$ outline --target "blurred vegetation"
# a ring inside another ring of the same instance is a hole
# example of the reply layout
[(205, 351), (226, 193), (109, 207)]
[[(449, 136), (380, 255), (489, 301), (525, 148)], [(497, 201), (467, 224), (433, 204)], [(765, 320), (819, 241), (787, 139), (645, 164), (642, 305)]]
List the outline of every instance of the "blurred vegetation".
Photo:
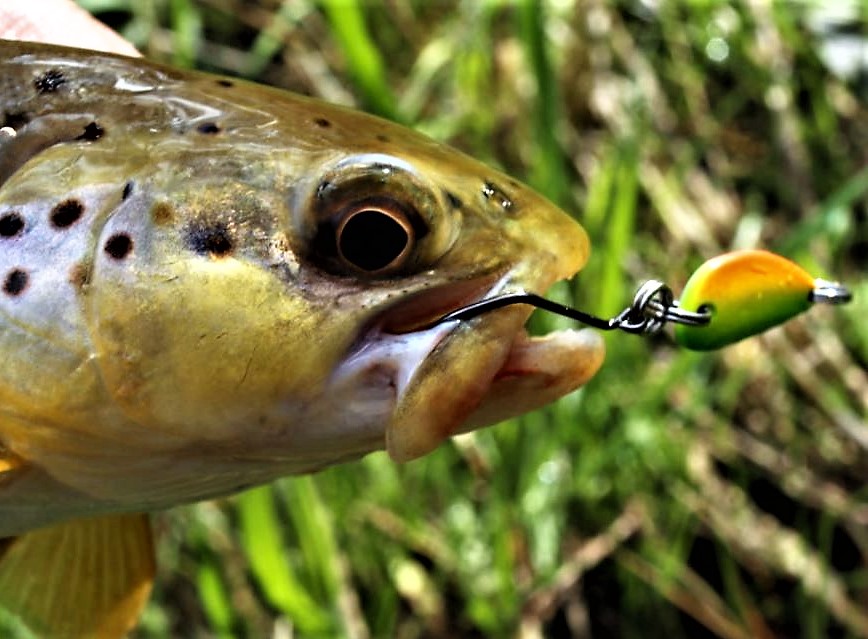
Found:
[[(583, 222), (596, 248), (584, 273), (552, 294), (603, 315), (623, 308), (638, 283), (654, 276), (678, 288), (702, 261), (729, 248), (761, 246), (789, 255), (820, 276), (839, 277), (854, 289), (856, 302), (845, 308), (821, 308), (765, 336), (710, 354), (682, 353), (667, 340), (609, 335), (607, 364), (589, 387), (548, 409), (457, 440), (420, 461), (399, 467), (379, 453), (351, 465), (253, 490), (238, 498), (181, 509), (159, 516), (161, 575), (138, 637), (670, 637), (868, 637), (868, 277), (868, 27), (868, 8), (855, 2), (718, 2), (471, 0), (355, 2), (351, 0), (80, 0), (153, 59), (251, 78), (379, 113), (428, 133), (531, 183)], [(540, 332), (569, 324), (540, 315), (533, 324)]]

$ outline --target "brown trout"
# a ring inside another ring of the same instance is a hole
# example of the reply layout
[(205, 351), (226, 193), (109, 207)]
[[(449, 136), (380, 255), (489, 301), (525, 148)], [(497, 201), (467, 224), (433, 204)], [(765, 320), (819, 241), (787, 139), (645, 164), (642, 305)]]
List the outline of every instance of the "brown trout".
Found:
[(121, 637), (136, 621), (155, 571), (147, 512), (228, 493), (282, 476), (310, 472), (384, 448), (398, 462), (424, 455), (451, 435), (498, 422), (553, 401), (584, 383), (603, 361), (602, 341), (591, 331), (566, 331), (530, 339), (522, 328), (531, 308), (514, 305), (468, 321), (431, 325), (432, 320), (471, 302), (515, 290), (538, 292), (580, 270), (590, 250), (585, 233), (575, 221), (523, 185), (439, 143), (384, 120), (316, 100), (233, 79), (171, 69), (143, 60), (52, 46), (0, 41), (0, 353), (0, 603), (44, 636)]

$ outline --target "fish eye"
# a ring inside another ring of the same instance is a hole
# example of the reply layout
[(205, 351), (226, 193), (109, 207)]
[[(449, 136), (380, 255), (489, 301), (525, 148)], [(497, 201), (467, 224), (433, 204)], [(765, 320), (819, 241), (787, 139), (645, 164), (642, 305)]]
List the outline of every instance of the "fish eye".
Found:
[(343, 159), (319, 175), (303, 193), (307, 195), (292, 210), (292, 222), (297, 225), (301, 242), (299, 253), (309, 260), (312, 267), (334, 276), (353, 279), (358, 277), (387, 279), (411, 276), (433, 264), (448, 249), (455, 234), (455, 221), (445, 213), (447, 208), (442, 191), (403, 160), (375, 154), (363, 154)]
[(409, 215), (397, 201), (379, 198), (375, 200), (361, 202), (350, 205), (343, 213), (335, 229), (335, 242), (339, 258), (345, 263), (355, 269), (371, 274), (385, 274), (401, 268), (407, 261), (416, 242), (416, 233)]

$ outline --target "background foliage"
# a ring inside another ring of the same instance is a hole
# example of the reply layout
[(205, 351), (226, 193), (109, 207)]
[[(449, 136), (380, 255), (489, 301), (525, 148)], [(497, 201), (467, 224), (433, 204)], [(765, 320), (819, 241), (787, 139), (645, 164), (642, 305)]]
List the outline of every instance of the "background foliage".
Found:
[[(178, 510), (159, 516), (161, 576), (138, 637), (673, 637), (868, 637), (868, 322), (868, 115), (867, 8), (854, 2), (734, 2), (426, 0), (365, 3), (348, 0), (81, 0), (82, 4), (125, 34), (150, 58), (251, 78), (366, 109), (413, 126), (528, 181), (581, 219), (593, 239), (593, 260), (575, 282), (553, 293), (602, 315), (620, 310), (639, 281), (655, 276), (678, 288), (704, 259), (731, 248), (759, 246), (784, 253), (819, 275), (840, 277), (854, 288), (856, 302), (844, 309), (818, 309), (780, 330), (709, 355), (680, 352), (669, 341), (610, 335), (607, 365), (585, 390), (546, 410), (452, 442), (421, 461), (398, 467), (381, 454), (311, 477), (288, 479), (237, 498)], [(535, 317), (537, 331), (562, 325), (556, 318)]]

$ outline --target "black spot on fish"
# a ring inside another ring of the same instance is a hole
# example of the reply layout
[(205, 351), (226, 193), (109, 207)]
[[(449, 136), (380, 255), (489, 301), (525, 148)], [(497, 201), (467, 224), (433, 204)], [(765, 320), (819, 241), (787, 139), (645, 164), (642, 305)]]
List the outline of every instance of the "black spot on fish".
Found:
[(446, 198), (453, 209), (460, 209), (463, 205), (463, 203), (459, 197), (450, 191), (446, 190), (444, 193)]
[(133, 181), (128, 181), (124, 186), (122, 193), (122, 200), (126, 200), (131, 194), (133, 189)]
[(322, 117), (314, 118), (314, 123), (321, 128), (328, 128), (331, 126), (331, 122), (327, 119)]
[(233, 242), (229, 228), (223, 221), (216, 222), (204, 222), (196, 223), (188, 229), (186, 239), (188, 247), (199, 254), (208, 254), (219, 257), (229, 254), (233, 249)]
[(27, 272), (21, 269), (14, 269), (8, 273), (5, 279), (3, 289), (5, 293), (11, 296), (18, 296), (24, 291), (28, 284), (29, 278)]
[(225, 79), (218, 79), (217, 81), (216, 79), (216, 84), (223, 87), (230, 88), (234, 86), (233, 82), (230, 81)]
[(38, 93), (42, 94), (56, 92), (66, 81), (66, 80), (62, 72), (57, 69), (50, 69), (34, 80), (34, 85)]
[(391, 139), (387, 136), (383, 134), (379, 134), (375, 136), (377, 140), (383, 143), (389, 143)]
[(25, 112), (4, 112), (4, 118), (2, 126), (5, 127), (9, 127), (17, 131), (29, 122), (33, 117)]
[(85, 126), (83, 133), (76, 138), (76, 140), (95, 141), (99, 139), (104, 135), (105, 131), (97, 122), (92, 122)]
[(201, 124), (197, 127), (198, 132), (205, 134), (215, 134), (220, 132), (221, 128), (216, 123), (210, 122), (205, 123)]
[(60, 229), (67, 228), (74, 224), (80, 218), (84, 211), (84, 206), (77, 200), (73, 199), (69, 199), (58, 204), (52, 209), (50, 217), (51, 222), (54, 227)]
[(104, 248), (105, 252), (111, 257), (118, 260), (124, 259), (131, 251), (133, 247), (133, 242), (129, 235), (124, 233), (119, 233), (111, 236), (106, 242)]
[(161, 201), (154, 204), (151, 210), (151, 217), (155, 224), (162, 226), (166, 225), (172, 222), (174, 218), (174, 212), (172, 207), (170, 204)]
[(0, 217), (0, 237), (8, 238), (17, 236), (23, 231), (25, 224), (23, 218), (16, 212), (9, 212)]

